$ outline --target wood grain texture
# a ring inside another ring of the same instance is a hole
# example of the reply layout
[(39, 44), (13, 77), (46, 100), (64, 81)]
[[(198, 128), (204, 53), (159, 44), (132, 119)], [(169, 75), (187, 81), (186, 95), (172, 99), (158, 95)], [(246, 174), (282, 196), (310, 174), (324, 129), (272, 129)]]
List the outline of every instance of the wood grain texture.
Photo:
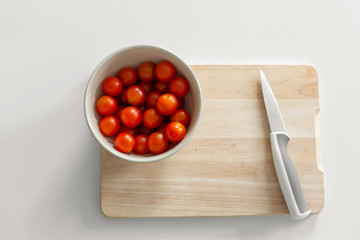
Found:
[(204, 97), (203, 112), (199, 128), (191, 141), (180, 151), (172, 157), (162, 161), (143, 164), (128, 162), (116, 158), (101, 148), (101, 209), (107, 217), (159, 217), (226, 216), (289, 214), (278, 183), (272, 159), (269, 136), (270, 132), (263, 103), (258, 69), (263, 69), (278, 101), (288, 132), (292, 139), (288, 146), (288, 151), (298, 171), (305, 197), (314, 214), (320, 212), (324, 205), (323, 172), (318, 168), (319, 138), (316, 118), (319, 110), (318, 81), (316, 70), (310, 66), (285, 66), (199, 65), (191, 67), (200, 81)]

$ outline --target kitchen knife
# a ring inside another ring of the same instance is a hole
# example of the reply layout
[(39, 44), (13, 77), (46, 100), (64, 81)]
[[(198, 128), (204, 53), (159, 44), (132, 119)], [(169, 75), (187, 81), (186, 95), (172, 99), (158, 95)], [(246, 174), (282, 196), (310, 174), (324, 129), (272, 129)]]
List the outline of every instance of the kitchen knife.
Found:
[(311, 212), (306, 202), (297, 172), (287, 152), (287, 145), (290, 139), (287, 133), (278, 105), (268, 82), (262, 70), (260, 70), (261, 82), (264, 101), (267, 115), (271, 131), (270, 136), (271, 146), (274, 164), (279, 183), (285, 200), (291, 216), (293, 218), (299, 220), (303, 219), (308, 216)]

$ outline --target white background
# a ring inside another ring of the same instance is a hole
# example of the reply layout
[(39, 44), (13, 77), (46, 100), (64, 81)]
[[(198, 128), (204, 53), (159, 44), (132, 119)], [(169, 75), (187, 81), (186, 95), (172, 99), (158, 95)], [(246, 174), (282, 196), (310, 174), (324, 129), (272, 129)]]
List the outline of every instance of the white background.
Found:
[[(360, 1), (350, 1), (149, 1), (8, 1), (0, 0), (0, 7), (0, 196), (0, 239), (242, 239), (360, 239), (359, 219), (360, 141), (359, 89), (360, 85)], [(87, 127), (83, 113), (83, 95), (88, 78), (95, 67), (105, 56), (118, 49), (135, 44), (151, 44), (169, 49), (191, 64), (312, 64), (318, 69), (320, 82), (321, 153), (325, 175), (325, 207), (322, 213), (301, 221), (293, 221), (287, 216), (208, 218), (142, 219), (110, 219), (103, 216), (99, 206), (99, 147)]]

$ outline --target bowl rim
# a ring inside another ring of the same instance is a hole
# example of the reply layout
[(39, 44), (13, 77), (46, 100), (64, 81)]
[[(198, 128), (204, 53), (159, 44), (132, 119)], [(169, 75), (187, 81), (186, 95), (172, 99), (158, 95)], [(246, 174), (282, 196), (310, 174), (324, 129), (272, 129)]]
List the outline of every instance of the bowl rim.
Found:
[[(84, 100), (84, 112), (86, 121), (89, 128), (92, 134), (100, 145), (104, 148), (110, 153), (114, 156), (121, 159), (133, 162), (139, 162), (143, 163), (159, 161), (169, 157), (177, 152), (185, 146), (192, 138), (198, 127), (202, 113), (202, 94), (199, 82), (196, 76), (188, 64), (172, 52), (166, 49), (159, 47), (151, 45), (134, 45), (119, 49), (106, 56), (96, 67), (93, 71), (88, 81), (85, 89)], [(199, 105), (199, 115), (198, 119), (194, 123), (192, 131), (189, 133), (187, 133), (187, 138), (178, 143), (175, 147), (160, 154), (147, 157), (133, 158), (133, 156), (118, 151), (114, 148), (111, 148), (104, 144), (102, 139), (93, 131), (93, 127), (90, 122), (90, 115), (87, 102), (86, 100), (89, 98), (89, 91), (90, 83), (94, 81), (95, 76), (102, 66), (112, 58), (121, 52), (126, 51), (139, 48), (150, 48), (172, 55), (176, 59), (186, 66), (195, 81), (200, 100)]]

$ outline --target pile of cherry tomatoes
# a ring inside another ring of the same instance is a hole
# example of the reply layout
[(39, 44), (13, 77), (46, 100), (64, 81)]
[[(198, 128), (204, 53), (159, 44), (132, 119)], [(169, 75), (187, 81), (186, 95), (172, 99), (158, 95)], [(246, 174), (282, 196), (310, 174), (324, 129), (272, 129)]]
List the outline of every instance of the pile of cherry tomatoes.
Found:
[(184, 98), (187, 94), (190, 87), (188, 81), (181, 76), (177, 76), (175, 67), (170, 61), (162, 61), (157, 64), (150, 62), (144, 62), (140, 64), (136, 70), (130, 67), (125, 67), (120, 70), (116, 77), (112, 76), (105, 79), (102, 84), (104, 95), (97, 100), (96, 106), (97, 112), (103, 116), (99, 124), (100, 131), (107, 137), (116, 136), (114, 142), (115, 148), (121, 152), (126, 153), (133, 151), (140, 154), (144, 154), (150, 152), (157, 154), (163, 153), (168, 149), (169, 141), (176, 143), (181, 141), (186, 134), (186, 127), (190, 124), (191, 118), (190, 114), (184, 108)]

